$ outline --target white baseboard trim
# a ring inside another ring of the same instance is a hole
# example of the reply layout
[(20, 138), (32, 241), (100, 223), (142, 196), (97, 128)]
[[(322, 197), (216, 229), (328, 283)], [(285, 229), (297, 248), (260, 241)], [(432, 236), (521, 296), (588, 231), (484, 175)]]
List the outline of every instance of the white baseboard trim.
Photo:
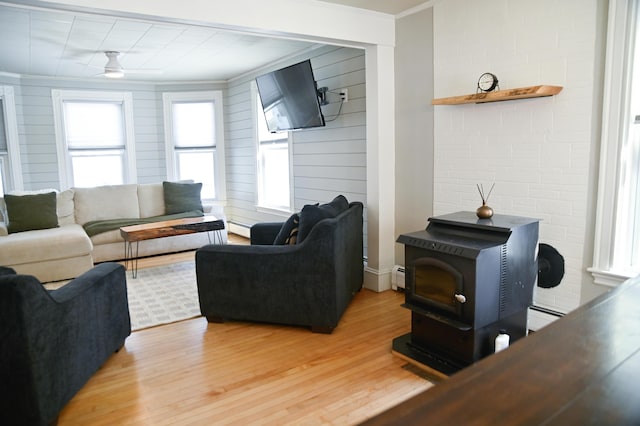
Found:
[(363, 287), (372, 291), (379, 292), (385, 291), (391, 289), (391, 282), (392, 272), (391, 270), (385, 271), (381, 271), (365, 266), (364, 271), (364, 283)]
[(227, 222), (229, 232), (239, 235), (246, 238), (250, 238), (250, 227), (246, 225), (243, 225)]
[(528, 330), (536, 331), (550, 324), (559, 318), (558, 316), (543, 312), (539, 311), (529, 308), (528, 313)]

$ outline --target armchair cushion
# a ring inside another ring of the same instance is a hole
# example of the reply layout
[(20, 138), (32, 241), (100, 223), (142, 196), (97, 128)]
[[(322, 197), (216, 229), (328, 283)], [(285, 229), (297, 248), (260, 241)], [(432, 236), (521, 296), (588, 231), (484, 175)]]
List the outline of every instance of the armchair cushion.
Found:
[(300, 214), (300, 222), (297, 239), (297, 243), (301, 243), (308, 235), (313, 227), (321, 220), (323, 219), (335, 217), (349, 208), (349, 203), (343, 195), (339, 195), (330, 202), (320, 205), (305, 205)]
[(250, 241), (251, 245), (270, 245), (274, 244), (275, 239), (283, 226), (283, 222), (261, 222), (253, 225), (250, 229)]

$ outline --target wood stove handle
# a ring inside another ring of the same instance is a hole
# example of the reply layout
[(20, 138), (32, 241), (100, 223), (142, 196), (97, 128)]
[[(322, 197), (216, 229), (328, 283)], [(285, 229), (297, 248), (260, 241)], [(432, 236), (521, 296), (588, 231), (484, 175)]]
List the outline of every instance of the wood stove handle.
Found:
[(466, 297), (464, 295), (460, 294), (455, 294), (454, 297), (459, 303), (465, 303), (466, 301)]

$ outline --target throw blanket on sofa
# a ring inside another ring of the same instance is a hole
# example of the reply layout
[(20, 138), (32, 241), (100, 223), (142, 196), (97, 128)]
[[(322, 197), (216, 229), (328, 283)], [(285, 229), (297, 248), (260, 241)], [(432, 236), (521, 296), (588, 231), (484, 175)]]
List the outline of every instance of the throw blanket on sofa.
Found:
[(184, 218), (205, 216), (203, 212), (199, 210), (185, 212), (144, 218), (130, 218), (114, 219), (89, 221), (82, 226), (89, 237), (102, 233), (118, 229), (122, 227), (170, 220)]

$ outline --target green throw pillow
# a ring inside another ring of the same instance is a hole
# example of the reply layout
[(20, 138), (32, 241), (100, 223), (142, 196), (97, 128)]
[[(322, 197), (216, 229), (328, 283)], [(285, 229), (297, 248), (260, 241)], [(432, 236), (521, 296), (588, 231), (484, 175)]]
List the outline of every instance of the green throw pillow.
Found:
[(168, 182), (163, 182), (163, 187), (165, 207), (165, 214), (174, 214), (198, 210), (203, 212), (203, 208), (201, 200), (201, 193), (202, 183), (188, 183)]
[(14, 195), (6, 194), (5, 197), (6, 210), (8, 219), (8, 232), (13, 233), (32, 230), (45, 229), (58, 227), (58, 221), (56, 209), (56, 192), (27, 195)]

